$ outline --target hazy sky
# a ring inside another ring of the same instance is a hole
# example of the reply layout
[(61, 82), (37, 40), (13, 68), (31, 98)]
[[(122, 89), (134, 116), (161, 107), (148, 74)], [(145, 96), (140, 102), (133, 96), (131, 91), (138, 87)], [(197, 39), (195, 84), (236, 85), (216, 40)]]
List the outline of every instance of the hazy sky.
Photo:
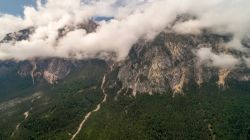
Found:
[(5, 13), (17, 15), (23, 15), (23, 9), (24, 5), (33, 5), (35, 4), (35, 0), (0, 0), (0, 13)]

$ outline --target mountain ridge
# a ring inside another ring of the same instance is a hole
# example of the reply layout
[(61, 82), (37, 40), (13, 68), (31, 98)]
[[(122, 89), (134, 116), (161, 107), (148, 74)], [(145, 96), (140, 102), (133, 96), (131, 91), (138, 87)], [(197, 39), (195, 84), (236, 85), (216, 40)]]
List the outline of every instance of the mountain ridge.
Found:
[[(228, 51), (224, 44), (231, 40), (231, 35), (218, 35), (206, 32), (200, 35), (180, 34), (169, 32), (162, 32), (151, 41), (141, 40), (138, 43), (134, 44), (127, 57), (123, 60), (118, 62), (112, 60), (107, 60), (108, 65), (114, 65), (118, 71), (115, 83), (121, 82), (123, 89), (131, 89), (134, 96), (135, 96), (137, 92), (142, 93), (163, 93), (170, 90), (173, 94), (183, 94), (183, 88), (188, 85), (190, 81), (195, 82), (197, 86), (201, 86), (205, 82), (215, 78), (219, 87), (223, 88), (227, 87), (227, 79), (234, 79), (238, 81), (250, 81), (250, 71), (244, 63), (234, 67), (227, 67), (223, 68), (210, 66), (201, 62), (197, 56), (195, 51), (201, 48), (211, 48), (213, 52), (233, 55), (236, 57), (239, 55), (246, 55), (243, 53), (238, 54), (234, 51)], [(80, 60), (57, 58), (35, 58), (31, 60), (15, 63), (20, 64), (17, 73), (22, 77), (32, 77), (33, 84), (42, 80), (42, 79), (53, 85), (54, 84), (68, 76), (71, 71), (76, 68), (81, 62)], [(59, 39), (71, 31), (78, 29), (82, 29), (87, 30), (88, 33), (94, 32), (98, 26), (98, 24), (91, 20), (83, 24), (79, 24), (78, 26), (66, 26), (65, 28), (58, 30)], [(28, 39), (30, 34), (36, 30), (33, 28), (28, 28), (15, 33), (9, 34), (0, 42), (2, 43), (13, 42)], [(6, 69), (1, 62), (1, 69)]]

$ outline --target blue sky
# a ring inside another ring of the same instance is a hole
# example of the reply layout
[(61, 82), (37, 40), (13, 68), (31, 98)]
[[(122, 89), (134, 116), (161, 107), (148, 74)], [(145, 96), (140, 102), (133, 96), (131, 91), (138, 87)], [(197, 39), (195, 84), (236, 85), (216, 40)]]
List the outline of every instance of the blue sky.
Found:
[(6, 13), (16, 15), (20, 15), (20, 17), (23, 13), (23, 6), (26, 5), (33, 5), (35, 4), (35, 0), (0, 0), (0, 13)]

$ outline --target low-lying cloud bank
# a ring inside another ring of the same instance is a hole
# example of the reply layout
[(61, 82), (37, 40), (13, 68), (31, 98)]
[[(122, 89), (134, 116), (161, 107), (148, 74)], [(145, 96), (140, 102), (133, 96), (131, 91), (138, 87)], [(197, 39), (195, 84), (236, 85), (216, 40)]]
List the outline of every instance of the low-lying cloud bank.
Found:
[[(132, 45), (136, 43), (139, 39), (152, 39), (159, 33), (167, 28), (178, 33), (189, 34), (199, 34), (204, 29), (208, 29), (213, 32), (219, 34), (227, 34), (229, 33), (233, 35), (233, 40), (226, 45), (231, 49), (246, 52), (250, 50), (242, 46), (241, 41), (250, 31), (250, 1), (244, 0), (210, 0), (206, 1), (196, 0), (108, 0), (102, 1), (96, 0), (92, 1), (84, 0), (49, 0), (44, 4), (38, 0), (36, 8), (32, 7), (25, 7), (24, 13), (24, 17), (16, 17), (12, 15), (8, 15), (4, 14), (0, 16), (0, 40), (6, 33), (17, 31), (29, 27), (35, 27), (35, 31), (28, 40), (19, 41), (14, 43), (5, 43), (0, 45), (0, 60), (14, 59), (19, 60), (31, 59), (35, 57), (56, 57), (81, 59), (93, 57), (101, 53), (100, 57), (105, 57), (109, 51), (116, 53), (118, 60), (124, 59), (127, 55)], [(215, 54), (208, 48), (202, 48), (197, 55), (203, 60), (211, 60), (213, 66), (223, 67), (234, 66), (240, 63), (242, 58), (236, 58), (232, 56), (223, 54)], [(114, 17), (114, 19), (107, 21), (102, 21), (95, 32), (89, 33), (82, 29), (79, 29), (69, 32), (58, 41), (58, 30), (68, 25), (75, 26), (97, 16)], [(186, 21), (180, 21), (172, 25), (178, 16), (185, 14), (191, 15), (196, 17)], [(245, 62), (249, 66), (249, 58), (244, 58)]]

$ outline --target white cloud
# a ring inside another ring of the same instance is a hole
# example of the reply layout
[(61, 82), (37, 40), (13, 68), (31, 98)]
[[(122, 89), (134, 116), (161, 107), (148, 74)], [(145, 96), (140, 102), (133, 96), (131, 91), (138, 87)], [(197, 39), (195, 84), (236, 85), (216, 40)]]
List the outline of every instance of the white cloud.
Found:
[(211, 48), (201, 48), (196, 52), (198, 53), (196, 53), (198, 57), (200, 62), (203, 63), (208, 64), (208, 65), (217, 67), (226, 68), (234, 67), (239, 64), (240, 64), (240, 60), (237, 58), (231, 55), (223, 53), (219, 54), (213, 53)]
[(245, 56), (244, 61), (248, 68), (250, 68), (250, 58), (246, 58)]
[[(110, 0), (102, 1), (96, 0), (92, 1), (70, 0), (48, 0), (47, 4), (42, 4), (38, 1), (38, 8), (26, 7), (24, 11), (24, 18), (7, 15), (0, 16), (0, 37), (9, 32), (15, 31), (32, 26), (36, 27), (36, 31), (28, 40), (16, 42), (15, 44), (2, 44), (0, 47), (0, 59), (29, 59), (35, 57), (72, 57), (79, 58), (94, 57), (101, 52), (115, 52), (119, 60), (126, 57), (132, 45), (142, 38), (147, 39), (152, 39), (160, 32), (170, 25), (175, 20), (178, 15), (185, 14), (195, 15), (195, 19), (177, 23), (173, 26), (173, 30), (179, 33), (186, 33), (199, 34), (201, 29), (208, 28), (216, 33), (232, 33), (234, 37), (233, 41), (228, 45), (239, 50), (244, 50), (239, 41), (249, 32), (250, 18), (246, 13), (250, 13), (250, 1), (242, 0), (211, 0), (207, 1), (193, 0), (125, 0)], [(58, 30), (66, 25), (76, 25), (85, 21), (95, 16), (111, 16), (115, 18), (107, 22), (102, 22), (96, 31), (88, 34), (82, 29), (70, 32), (58, 42)], [(209, 56), (215, 66), (223, 66), (234, 65), (238, 61), (232, 56), (224, 54), (214, 54), (209, 50), (207, 56)]]

